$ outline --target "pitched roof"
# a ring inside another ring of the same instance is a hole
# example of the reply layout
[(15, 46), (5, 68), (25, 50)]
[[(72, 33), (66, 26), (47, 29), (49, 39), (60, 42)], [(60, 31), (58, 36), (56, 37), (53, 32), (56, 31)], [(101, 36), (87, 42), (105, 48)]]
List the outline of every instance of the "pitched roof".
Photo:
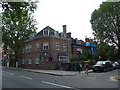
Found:
[(44, 30), (49, 30), (51, 32), (56, 31), (54, 29), (49, 26), (47, 26), (44, 28), (39, 32), (38, 32), (36, 36), (41, 35), (41, 32)]

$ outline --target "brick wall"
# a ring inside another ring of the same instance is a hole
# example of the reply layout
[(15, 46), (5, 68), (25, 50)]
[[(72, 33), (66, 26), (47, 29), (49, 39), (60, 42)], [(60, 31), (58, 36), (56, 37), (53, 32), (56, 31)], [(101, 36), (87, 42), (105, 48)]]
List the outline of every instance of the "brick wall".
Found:
[[(30, 68), (36, 68), (51, 69), (55, 69), (57, 64), (55, 62), (58, 62), (58, 54), (60, 53), (64, 53), (69, 56), (71, 55), (71, 40), (66, 40), (58, 38), (52, 37), (41, 37), (41, 38), (27, 42), (26, 41), (25, 46), (27, 46), (31, 45), (32, 47), (31, 52), (25, 53), (23, 53), (23, 56), (25, 60), (26, 64), (23, 66)], [(54, 62), (49, 63), (50, 62), (40, 61), (41, 62), (37, 65), (36, 63), (35, 65), (35, 60), (36, 58), (40, 58), (40, 53), (44, 53), (42, 52), (46, 52), (51, 54), (52, 56), (52, 61)], [(49, 49), (47, 50), (43, 50), (43, 44), (44, 42), (48, 42), (49, 44)], [(67, 51), (64, 51), (63, 48), (63, 44), (66, 44), (68, 47)], [(32, 62), (33, 61), (31, 65), (28, 64), (28, 60), (27, 62), (26, 59), (32, 58)], [(39, 43), (40, 47), (39, 46), (39, 50), (36, 51), (35, 47), (36, 43)], [(56, 50), (56, 43), (59, 43), (60, 45), (60, 50)]]

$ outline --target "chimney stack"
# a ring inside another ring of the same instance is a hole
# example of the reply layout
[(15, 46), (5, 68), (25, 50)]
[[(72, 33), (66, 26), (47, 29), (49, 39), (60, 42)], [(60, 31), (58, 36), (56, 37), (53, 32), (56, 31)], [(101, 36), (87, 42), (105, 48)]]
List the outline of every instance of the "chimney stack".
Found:
[(66, 29), (66, 25), (63, 25), (63, 32), (66, 33), (67, 32)]
[(85, 38), (85, 42), (89, 42), (90, 41), (89, 38)]

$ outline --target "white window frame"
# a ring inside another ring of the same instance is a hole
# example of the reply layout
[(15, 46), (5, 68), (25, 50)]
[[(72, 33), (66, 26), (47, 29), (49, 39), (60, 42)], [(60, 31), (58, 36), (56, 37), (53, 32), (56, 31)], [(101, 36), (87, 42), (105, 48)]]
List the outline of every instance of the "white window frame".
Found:
[(36, 43), (35, 46), (36, 51), (39, 50), (40, 46), (40, 44), (38, 43)]
[(67, 51), (67, 45), (65, 44), (63, 44), (63, 51)]
[[(43, 30), (43, 35), (49, 35), (49, 30)], [(47, 33), (46, 34), (46, 32), (47, 32)]]
[(33, 46), (29, 45), (29, 50), (27, 51), (32, 52), (32, 47)]
[(29, 52), (29, 48), (30, 47), (26, 46), (26, 53)]
[(60, 50), (60, 44), (58, 43), (56, 43), (56, 50)]
[(83, 52), (81, 48), (77, 48), (77, 51), (80, 51), (80, 53), (84, 53)]
[(40, 62), (39, 58), (36, 58), (35, 60), (35, 64), (39, 64)]
[(30, 59), (32, 58), (28, 59), (28, 64), (32, 64), (32, 59)]
[(22, 64), (25, 64), (25, 59), (23, 59), (22, 62)]
[[(43, 45), (43, 50), (49, 50), (49, 44), (48, 42), (44, 42)], [(46, 48), (47, 46), (48, 48)]]
[(59, 56), (59, 61), (62, 62), (66, 61), (69, 62), (69, 57), (67, 56)]

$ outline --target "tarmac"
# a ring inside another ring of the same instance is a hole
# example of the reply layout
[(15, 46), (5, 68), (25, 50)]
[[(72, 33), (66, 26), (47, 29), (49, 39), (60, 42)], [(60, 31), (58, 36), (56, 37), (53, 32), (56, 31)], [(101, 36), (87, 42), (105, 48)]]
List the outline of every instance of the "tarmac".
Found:
[[(9, 67), (5, 67), (3, 68), (14, 69), (21, 70), (30, 72), (39, 73), (52, 75), (59, 76), (73, 76), (83, 73), (85, 73), (85, 71), (81, 71), (79, 74), (79, 71), (71, 71), (57, 70), (50, 70), (36, 69), (29, 69), (21, 68)], [(93, 72), (91, 71), (93, 70), (88, 70), (89, 73)]]

